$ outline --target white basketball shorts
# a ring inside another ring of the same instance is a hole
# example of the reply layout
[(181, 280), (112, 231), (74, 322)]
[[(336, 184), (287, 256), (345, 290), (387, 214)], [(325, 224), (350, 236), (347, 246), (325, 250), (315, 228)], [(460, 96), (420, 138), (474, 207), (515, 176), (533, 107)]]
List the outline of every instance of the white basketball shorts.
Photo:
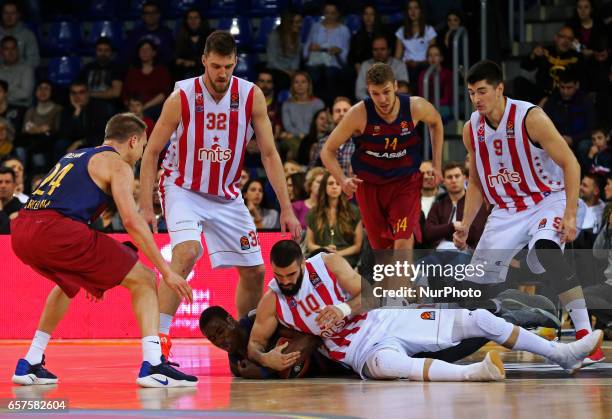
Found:
[(218, 197), (186, 190), (170, 182), (165, 183), (164, 211), (172, 248), (186, 241), (197, 241), (201, 244), (201, 234), (204, 233), (212, 268), (223, 268), (237, 266), (255, 266), (263, 264), (263, 260), (259, 244), (259, 240), (254, 222), (241, 196), (234, 200), (228, 200)]

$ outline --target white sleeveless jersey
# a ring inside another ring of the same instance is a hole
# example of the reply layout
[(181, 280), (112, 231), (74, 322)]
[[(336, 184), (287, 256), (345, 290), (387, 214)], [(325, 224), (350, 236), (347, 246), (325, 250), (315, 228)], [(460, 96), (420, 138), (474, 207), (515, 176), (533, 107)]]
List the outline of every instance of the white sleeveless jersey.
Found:
[(471, 141), (475, 156), (475, 161), (484, 194), (489, 203), (512, 212), (522, 211), (537, 204), (554, 191), (564, 191), (564, 175), (562, 170), (543, 149), (533, 144), (529, 138), (525, 126), (525, 119), (529, 110), (536, 106), (530, 103), (507, 98), (505, 111), (497, 130), (490, 127), (479, 112), (473, 112), (470, 119), (470, 131)]
[(322, 332), (315, 321), (318, 311), (329, 305), (335, 305), (346, 301), (351, 298), (340, 288), (334, 275), (327, 268), (322, 258), (322, 253), (306, 260), (306, 268), (300, 289), (296, 295), (289, 297), (283, 295), (275, 279), (271, 280), (267, 286), (276, 293), (276, 315), (281, 324), (298, 331), (322, 337), (328, 357), (337, 361), (344, 361), (352, 340), (360, 330), (362, 325), (368, 314), (350, 316), (337, 323), (332, 329)]
[(215, 102), (205, 87), (203, 76), (176, 82), (175, 89), (180, 89), (181, 113), (181, 122), (172, 136), (163, 163), (164, 173), (159, 185), (168, 179), (178, 186), (193, 191), (218, 196), (227, 199), (235, 199), (241, 194), (238, 187), (246, 146), (253, 134), (251, 122), (253, 102), (253, 83), (237, 77), (232, 77), (229, 89), (219, 103)]

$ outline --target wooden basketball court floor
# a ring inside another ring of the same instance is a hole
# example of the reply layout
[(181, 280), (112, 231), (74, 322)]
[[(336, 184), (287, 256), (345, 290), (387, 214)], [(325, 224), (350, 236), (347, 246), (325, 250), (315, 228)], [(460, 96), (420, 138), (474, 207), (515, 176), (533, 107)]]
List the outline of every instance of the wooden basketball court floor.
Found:
[[(47, 349), (47, 367), (59, 377), (60, 382), (52, 386), (18, 387), (10, 382), (17, 359), (26, 353), (29, 341), (0, 340), (0, 417), (13, 418), (69, 417), (76, 418), (147, 418), (156, 417), (273, 418), (348, 417), (371, 418), (495, 418), (612, 418), (612, 363), (603, 363), (583, 369), (571, 378), (557, 367), (546, 364), (542, 358), (525, 353), (502, 353), (507, 369), (507, 381), (500, 383), (426, 383), (403, 381), (362, 381), (356, 378), (327, 378), (288, 380), (244, 380), (230, 377), (226, 355), (203, 339), (174, 340), (173, 353), (182, 370), (199, 376), (199, 387), (190, 389), (141, 389), (135, 383), (141, 357), (140, 340), (54, 340)], [(10, 399), (66, 399), (70, 409), (62, 413), (9, 412), (6, 408)], [(612, 361), (612, 342), (604, 342), (605, 355)], [(474, 361), (483, 358), (482, 351), (469, 358)], [(486, 349), (504, 349), (488, 344)]]

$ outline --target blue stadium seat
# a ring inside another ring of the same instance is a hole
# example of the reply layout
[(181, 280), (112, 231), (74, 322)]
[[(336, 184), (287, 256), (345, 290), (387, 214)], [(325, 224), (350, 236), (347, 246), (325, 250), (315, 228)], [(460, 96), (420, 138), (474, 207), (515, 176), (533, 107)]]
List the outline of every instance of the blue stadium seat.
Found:
[(403, 2), (395, 0), (377, 0), (375, 4), (379, 14), (389, 14), (399, 12), (403, 12), (406, 6), (406, 2)]
[(248, 80), (254, 83), (256, 76), (255, 72), (256, 62), (256, 55), (252, 54), (240, 53), (238, 55), (238, 61), (234, 71), (234, 75)]
[(238, 9), (238, 0), (210, 0), (208, 7), (204, 12), (206, 17), (211, 18), (225, 18), (229, 17), (236, 16)]
[(323, 4), (323, 0), (291, 0), (291, 4), (294, 9), (301, 13), (311, 13), (320, 12)]
[(357, 14), (350, 14), (345, 17), (344, 23), (348, 28), (350, 30), (351, 34), (355, 34), (361, 27), (362, 22), (362, 18), (361, 15)]
[(118, 0), (92, 0), (88, 1), (81, 2), (79, 13), (79, 17), (83, 19), (111, 19), (116, 17), (118, 7)]
[(87, 35), (83, 43), (83, 53), (90, 55), (94, 50), (96, 41), (101, 37), (106, 37), (110, 39), (113, 45), (114, 50), (119, 52), (123, 45), (124, 36), (123, 33), (123, 26), (121, 22), (108, 20), (101, 21), (92, 22), (91, 30)]
[(279, 105), (279, 106), (287, 100), (289, 99), (290, 95), (290, 91), (289, 89), (285, 89), (280, 91), (279, 91), (277, 95), (277, 101)]
[(387, 15), (385, 19), (384, 17), (384, 22), (389, 25), (395, 25), (401, 23), (403, 23), (405, 16), (403, 12), (396, 12), (398, 13), (394, 13)]
[(243, 51), (251, 51), (253, 44), (251, 25), (247, 17), (243, 17), (233, 18), (222, 18), (219, 22), (218, 29), (230, 31), (236, 40), (239, 49)]
[(187, 10), (192, 9), (196, 9), (201, 10), (203, 7), (204, 0), (171, 0), (168, 5), (167, 16), (171, 18), (181, 18)]
[(48, 65), (48, 78), (56, 86), (66, 87), (76, 79), (80, 70), (80, 58), (77, 56), (63, 56), (61, 57), (55, 57), (50, 59)]
[(276, 15), (286, 8), (289, 2), (286, 0), (250, 0), (249, 13), (252, 16), (267, 16)]
[(80, 28), (77, 22), (71, 21), (59, 21), (50, 23), (49, 31), (43, 42), (43, 53), (48, 56), (74, 53), (80, 42)]
[(254, 51), (259, 52), (264, 52), (266, 49), (268, 37), (280, 21), (280, 18), (276, 16), (266, 16), (261, 18), (259, 30), (258, 30), (253, 47)]
[[(121, 2), (120, 3), (119, 7), (121, 15), (124, 19), (129, 20), (140, 19), (142, 14), (142, 5), (148, 0), (117, 0)], [(155, 0), (155, 2), (159, 7), (162, 14), (162, 18), (164, 18), (168, 7), (168, 2), (173, 2), (179, 0)]]

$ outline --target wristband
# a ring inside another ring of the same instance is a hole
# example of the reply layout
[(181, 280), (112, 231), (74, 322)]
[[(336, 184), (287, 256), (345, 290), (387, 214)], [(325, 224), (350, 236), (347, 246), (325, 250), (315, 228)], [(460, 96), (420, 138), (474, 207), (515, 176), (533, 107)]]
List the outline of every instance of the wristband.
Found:
[(352, 310), (349, 305), (345, 302), (342, 303), (338, 304), (337, 303), (334, 307), (338, 308), (342, 313), (344, 318), (350, 315), (352, 311)]

